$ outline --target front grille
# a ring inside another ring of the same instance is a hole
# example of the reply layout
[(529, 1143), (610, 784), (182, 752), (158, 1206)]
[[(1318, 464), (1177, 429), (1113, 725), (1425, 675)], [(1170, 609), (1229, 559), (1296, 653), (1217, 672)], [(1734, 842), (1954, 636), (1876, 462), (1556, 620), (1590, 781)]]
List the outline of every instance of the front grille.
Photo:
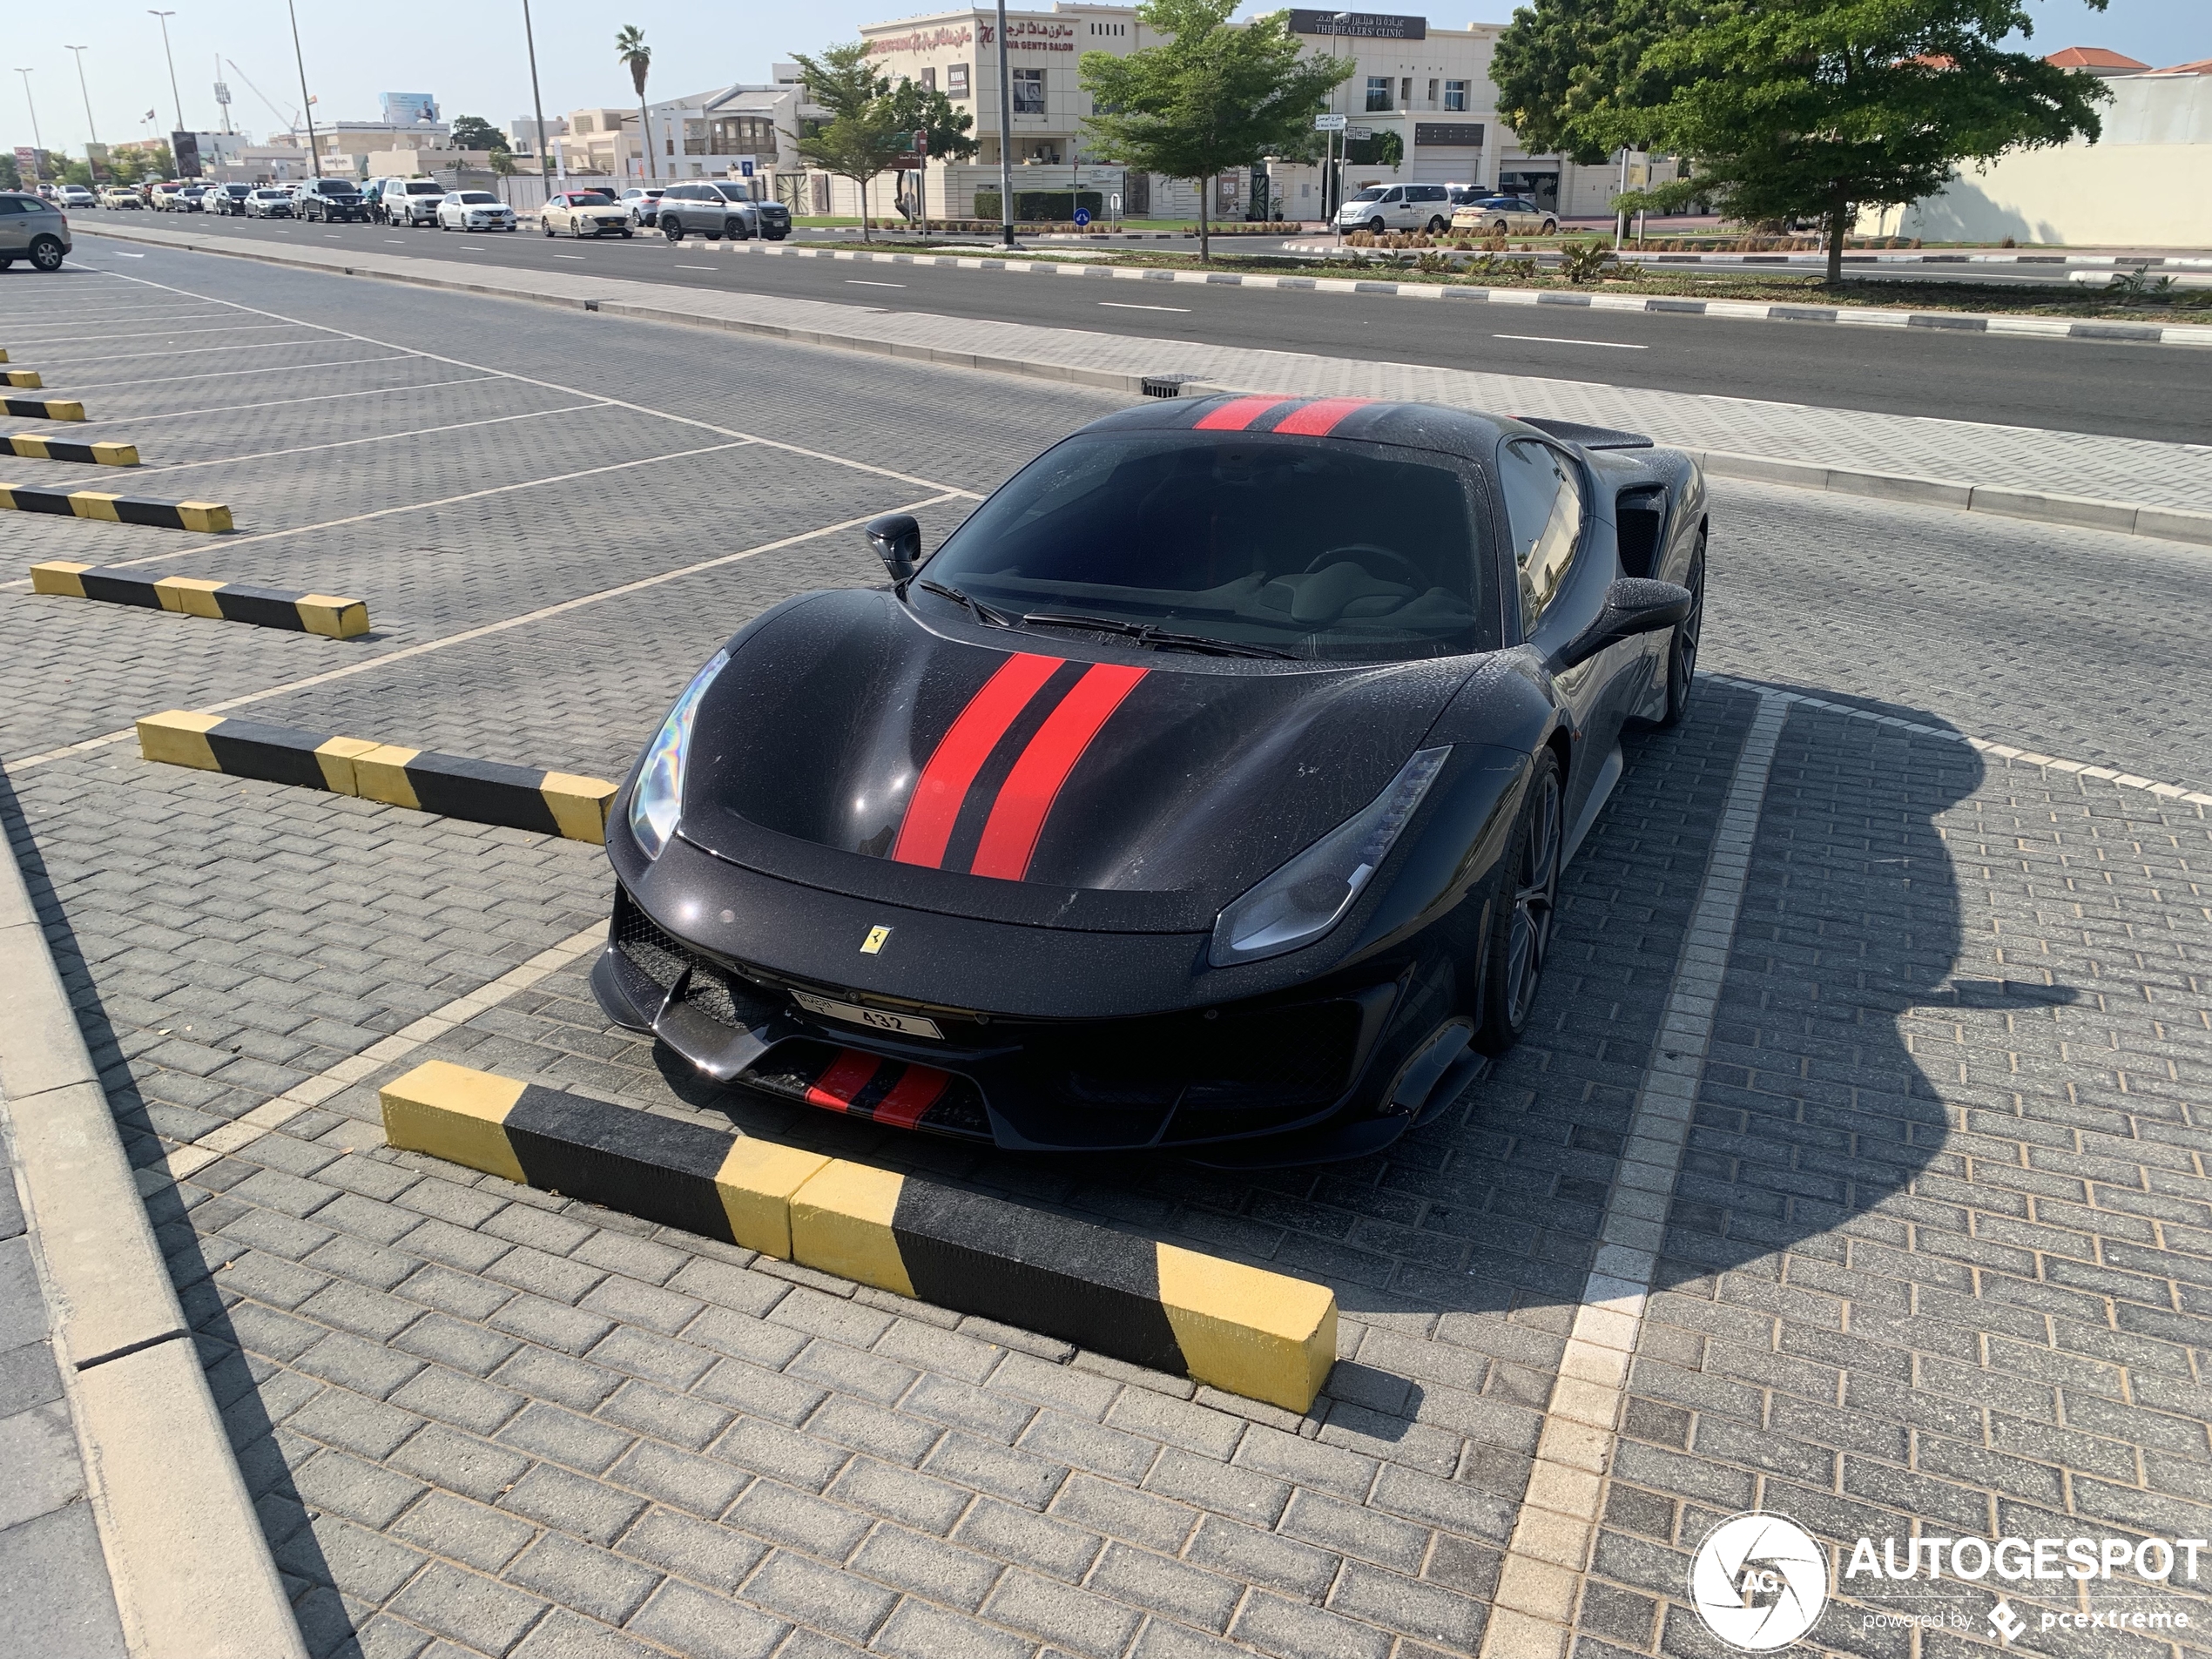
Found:
[(778, 1003), (752, 985), (671, 936), (658, 926), (626, 893), (618, 889), (614, 923), (614, 941), (624, 954), (663, 990), (672, 990), (689, 973), (683, 1001), (721, 1024), (735, 1028), (757, 1027), (776, 1013)]
[(1181, 1114), (1261, 1108), (1278, 1114), (1317, 1109), (1335, 1099), (1348, 1084), (1360, 1026), (1360, 1008), (1347, 1000), (1217, 1013), (1212, 1019), (1201, 1013), (1076, 1028), (1066, 1032), (1039, 1031), (1026, 1045), (1027, 1056), (1046, 1089), (1073, 1108), (1164, 1107), (1180, 1103)]

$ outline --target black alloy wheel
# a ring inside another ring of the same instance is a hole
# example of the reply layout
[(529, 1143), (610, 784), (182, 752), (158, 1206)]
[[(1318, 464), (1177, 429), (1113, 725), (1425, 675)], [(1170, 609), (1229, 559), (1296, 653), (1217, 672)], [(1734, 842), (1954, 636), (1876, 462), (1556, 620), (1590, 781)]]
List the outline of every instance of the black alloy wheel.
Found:
[(1705, 591), (1705, 536), (1703, 531), (1684, 583), (1693, 597), (1689, 615), (1673, 629), (1668, 649), (1667, 705), (1659, 724), (1662, 729), (1678, 725), (1686, 714), (1694, 689), (1694, 678), (1702, 631)]
[(680, 221), (669, 218), (664, 213), (661, 222), (661, 229), (665, 239), (671, 245), (679, 245), (683, 239), (685, 233)]
[(1517, 1042), (1527, 1025), (1552, 941), (1564, 832), (1561, 778), (1555, 754), (1548, 747), (1538, 752), (1507, 859), (1505, 880), (1497, 894), (1483, 967), (1483, 1005), (1474, 1045), (1486, 1054), (1500, 1055)]

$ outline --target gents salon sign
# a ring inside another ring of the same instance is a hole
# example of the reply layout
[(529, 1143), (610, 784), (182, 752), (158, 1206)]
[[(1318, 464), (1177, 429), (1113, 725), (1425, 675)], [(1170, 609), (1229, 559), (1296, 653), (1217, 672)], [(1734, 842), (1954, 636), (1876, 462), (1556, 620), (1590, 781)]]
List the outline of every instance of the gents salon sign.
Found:
[(871, 39), (865, 45), (869, 55), (922, 52), (942, 48), (965, 46), (971, 41), (970, 30), (965, 25), (951, 27), (940, 27), (931, 30), (918, 30), (904, 36)]
[(1292, 9), (1290, 14), (1291, 31), (1306, 36), (1340, 36), (1345, 38), (1422, 40), (1426, 38), (1426, 18), (1420, 16), (1352, 13), (1345, 15), (1319, 10)]

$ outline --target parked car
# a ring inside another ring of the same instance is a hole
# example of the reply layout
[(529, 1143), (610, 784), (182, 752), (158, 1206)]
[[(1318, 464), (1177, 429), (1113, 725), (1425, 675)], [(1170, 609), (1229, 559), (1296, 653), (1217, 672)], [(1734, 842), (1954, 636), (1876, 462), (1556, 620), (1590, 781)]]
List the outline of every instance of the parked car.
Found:
[(1368, 186), (1345, 201), (1336, 218), (1339, 231), (1366, 230), (1376, 233), (1417, 231), (1442, 232), (1448, 227), (1453, 209), (1448, 187), (1443, 185), (1406, 184)]
[(1517, 234), (1551, 235), (1558, 231), (1558, 218), (1524, 198), (1503, 195), (1488, 197), (1455, 210), (1451, 219), (1452, 229), (1494, 235)]
[(182, 181), (158, 182), (144, 187), (147, 206), (154, 212), (177, 211), (180, 207), (179, 197), (185, 186)]
[(212, 186), (205, 199), (202, 210), (213, 214), (243, 217), (253, 187), (242, 183), (226, 183)]
[(244, 203), (244, 217), (268, 219), (276, 218), (293, 219), (296, 216), (292, 191), (281, 186), (264, 186), (252, 190)]
[(65, 211), (72, 208), (89, 209), (99, 206), (99, 199), (93, 191), (86, 186), (71, 184), (67, 184), (57, 187), (55, 198), (56, 204)]
[(25, 259), (37, 270), (50, 273), (59, 269), (72, 245), (66, 218), (56, 206), (30, 192), (0, 192), (0, 271), (8, 268), (17, 259)]
[(381, 223), (395, 226), (436, 226), (438, 205), (448, 192), (446, 185), (432, 179), (388, 179), (383, 181), (380, 197)]
[(190, 212), (204, 212), (208, 205), (208, 197), (214, 187), (200, 183), (185, 185), (178, 193), (178, 199), (172, 206), (172, 211)]
[(450, 192), (439, 201), (436, 216), (440, 230), (500, 230), (514, 233), (518, 227), (514, 210), (491, 192), (478, 190)]
[(99, 204), (103, 208), (111, 210), (142, 210), (145, 205), (135, 188), (118, 185), (108, 186), (100, 192)]
[(635, 233), (630, 212), (604, 191), (560, 192), (550, 197), (541, 212), (540, 223), (546, 237), (564, 233), (577, 238), (612, 234), (628, 238)]
[(633, 224), (644, 228), (656, 228), (660, 201), (666, 192), (666, 186), (630, 187), (623, 192), (620, 200), (630, 210)]
[(671, 242), (679, 242), (687, 235), (699, 235), (716, 239), (745, 240), (756, 235), (781, 241), (791, 233), (790, 209), (780, 202), (754, 200), (744, 183), (701, 181), (670, 186), (660, 200), (658, 226)]
[(303, 182), (296, 193), (295, 210), (301, 218), (325, 222), (367, 221), (368, 207), (356, 182), (349, 179), (320, 178)]

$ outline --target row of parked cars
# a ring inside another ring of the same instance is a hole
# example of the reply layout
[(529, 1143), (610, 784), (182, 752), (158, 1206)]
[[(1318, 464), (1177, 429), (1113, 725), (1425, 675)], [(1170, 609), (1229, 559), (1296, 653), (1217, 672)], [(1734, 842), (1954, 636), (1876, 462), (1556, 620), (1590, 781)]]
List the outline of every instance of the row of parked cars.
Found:
[(1379, 235), (1396, 232), (1492, 235), (1553, 235), (1559, 230), (1558, 215), (1527, 198), (1490, 192), (1480, 185), (1411, 183), (1371, 185), (1345, 199), (1338, 212), (1336, 227), (1344, 232), (1365, 230)]
[(625, 189), (618, 198), (604, 189), (560, 192), (549, 199), (540, 217), (544, 235), (631, 235), (638, 229), (659, 229), (669, 241), (680, 243), (688, 235), (715, 240), (785, 239), (792, 231), (789, 206), (777, 200), (755, 199), (752, 187), (744, 182), (698, 180), (666, 186), (640, 186)]

